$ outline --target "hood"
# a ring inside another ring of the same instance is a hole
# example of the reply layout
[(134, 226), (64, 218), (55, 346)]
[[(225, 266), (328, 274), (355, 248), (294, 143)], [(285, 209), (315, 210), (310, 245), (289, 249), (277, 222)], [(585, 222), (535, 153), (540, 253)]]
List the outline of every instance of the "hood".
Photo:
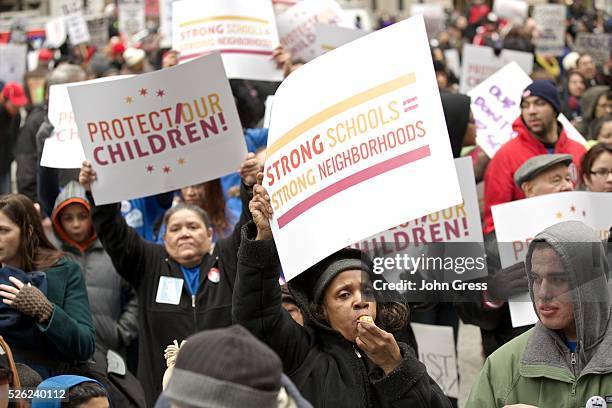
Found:
[(441, 99), (453, 154), (454, 159), (460, 157), (461, 150), (463, 145), (465, 134), (469, 119), (471, 101), (469, 96), (461, 94), (441, 93)]
[[(526, 259), (526, 271), (529, 278), (531, 270), (531, 260), (535, 242), (547, 242), (559, 256), (570, 279), (579, 353), (587, 353), (600, 343), (604, 337), (609, 323), (610, 315), (610, 296), (608, 287), (609, 267), (606, 251), (597, 233), (580, 221), (567, 221), (552, 226), (539, 233), (530, 245)], [(529, 290), (532, 301), (534, 301), (532, 282), (529, 280)]]
[[(51, 377), (38, 384), (37, 391), (44, 391), (48, 392), (53, 391), (59, 392), (64, 390), (65, 396), (67, 399), (69, 390), (75, 386), (85, 382), (92, 382), (97, 384), (104, 388), (104, 386), (94, 379), (86, 377), (74, 375), (61, 375), (59, 376)], [(57, 398), (34, 398), (32, 401), (32, 408), (60, 408), (62, 399)]]
[(87, 199), (85, 190), (80, 184), (75, 181), (70, 181), (59, 194), (55, 202), (55, 205), (51, 217), (54, 232), (59, 239), (64, 243), (74, 247), (83, 253), (96, 239), (95, 231), (92, 225), (92, 229), (90, 237), (80, 244), (70, 238), (63, 228), (59, 218), (60, 213), (67, 205), (74, 203), (78, 203), (84, 206), (88, 212), (91, 212), (91, 207)]
[(605, 93), (610, 89), (608, 86), (599, 85), (597, 86), (593, 86), (587, 89), (583, 94), (581, 98), (581, 103), (583, 119), (587, 121), (593, 120), (595, 111), (596, 103), (600, 96)]
[[(344, 248), (339, 251), (329, 256), (308, 269), (287, 283), (289, 290), (303, 313), (305, 325), (315, 328), (315, 329), (341, 336), (339, 333), (314, 318), (311, 307), (314, 303), (314, 288), (319, 278), (331, 263), (340, 259), (360, 259), (369, 266), (370, 271), (363, 273), (368, 273), (372, 281), (384, 279), (382, 275), (376, 275), (372, 272), (373, 268), (372, 260), (365, 252), (351, 248)], [(406, 304), (401, 296), (398, 292), (390, 291), (376, 291), (376, 303), (394, 302)], [(379, 325), (378, 316), (375, 324)]]

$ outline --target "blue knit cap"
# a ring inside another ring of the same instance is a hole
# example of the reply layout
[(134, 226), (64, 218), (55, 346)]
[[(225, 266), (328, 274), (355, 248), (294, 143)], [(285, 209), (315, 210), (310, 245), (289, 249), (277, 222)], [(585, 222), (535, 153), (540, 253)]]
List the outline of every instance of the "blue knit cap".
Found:
[(104, 386), (96, 380), (86, 377), (74, 375), (62, 375), (48, 378), (38, 385), (37, 390), (41, 395), (37, 398), (33, 398), (32, 403), (32, 408), (61, 408), (62, 397), (67, 399), (70, 388), (85, 382), (92, 382), (97, 384), (104, 388)]
[(521, 103), (524, 98), (531, 96), (536, 96), (541, 98), (545, 100), (552, 105), (553, 109), (558, 113), (560, 112), (560, 102), (559, 93), (555, 85), (552, 81), (548, 80), (534, 80), (530, 85), (526, 87), (522, 94)]

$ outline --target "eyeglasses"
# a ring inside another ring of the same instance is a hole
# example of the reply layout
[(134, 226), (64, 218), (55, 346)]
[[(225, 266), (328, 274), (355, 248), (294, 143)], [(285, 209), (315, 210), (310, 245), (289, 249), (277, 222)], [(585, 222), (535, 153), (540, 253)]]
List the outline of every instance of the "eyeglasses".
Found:
[(607, 178), (607, 176), (612, 174), (612, 168), (610, 169), (606, 169), (602, 168), (595, 171), (590, 171), (590, 174), (595, 175), (602, 178)]

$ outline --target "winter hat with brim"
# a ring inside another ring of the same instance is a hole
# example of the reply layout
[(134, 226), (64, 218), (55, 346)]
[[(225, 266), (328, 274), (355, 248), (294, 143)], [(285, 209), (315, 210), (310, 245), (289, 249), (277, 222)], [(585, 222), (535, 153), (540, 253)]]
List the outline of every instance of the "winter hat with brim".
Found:
[(349, 248), (345, 248), (328, 257), (319, 264), (321, 272), (316, 281), (312, 287), (311, 299), (317, 304), (321, 303), (326, 289), (335, 277), (342, 272), (350, 270), (360, 270), (371, 274), (372, 270), (370, 265), (369, 258), (361, 251)]
[(99, 382), (91, 378), (74, 375), (59, 375), (61, 376), (50, 377), (38, 385), (37, 389), (39, 395), (44, 396), (49, 398), (34, 398), (32, 401), (32, 408), (61, 408), (62, 400), (67, 401), (69, 390), (77, 385), (88, 382), (99, 384), (104, 389), (106, 388)]
[(561, 109), (560, 106), (560, 102), (559, 93), (555, 85), (552, 81), (548, 80), (536, 80), (526, 87), (522, 94), (521, 99), (521, 103), (526, 98), (531, 96), (535, 96), (539, 97), (543, 99), (550, 104), (557, 113), (559, 113)]
[(199, 408), (221, 407), (228, 408), (241, 408), (247, 406), (266, 408), (276, 407), (276, 402), (281, 386), (282, 363), (277, 355), (266, 345), (241, 326), (235, 325), (227, 328), (203, 331), (188, 338), (184, 346), (180, 349), (172, 375), (164, 394), (172, 402), (178, 405)]
[(516, 185), (520, 188), (523, 183), (531, 180), (540, 174), (557, 165), (562, 164), (569, 166), (573, 160), (571, 155), (567, 154), (543, 154), (531, 158), (524, 162), (515, 173), (514, 178)]

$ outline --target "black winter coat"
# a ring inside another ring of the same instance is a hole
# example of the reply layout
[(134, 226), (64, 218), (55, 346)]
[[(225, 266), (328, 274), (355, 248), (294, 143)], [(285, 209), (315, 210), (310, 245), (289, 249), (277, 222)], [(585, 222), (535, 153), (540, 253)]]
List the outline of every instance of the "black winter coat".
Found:
[(399, 343), (404, 362), (388, 375), (372, 363), (363, 352), (337, 332), (315, 321), (310, 314), (306, 305), (308, 289), (289, 284), (292, 293), (306, 316), (304, 327), (298, 325), (282, 307), (277, 252), (273, 241), (255, 241), (256, 226), (252, 222), (243, 227), (241, 244), (238, 256), (238, 275), (234, 293), (233, 310), (235, 320), (275, 350), (283, 362), (283, 369), (296, 385), (304, 397), (316, 407), (375, 407), (379, 408), (420, 407), (451, 407), (450, 402), (441, 390), (427, 374), (425, 366), (417, 359), (413, 349), (403, 343)]
[[(191, 335), (203, 330), (225, 327), (232, 324), (232, 294), (236, 275), (237, 253), (240, 242), (240, 228), (249, 220), (248, 203), (252, 195), (243, 184), (240, 191), (244, 210), (231, 236), (217, 242), (212, 254), (207, 254), (202, 258), (199, 286), (197, 293), (193, 298), (184, 282), (179, 303), (175, 305), (156, 302), (156, 296), (161, 277), (184, 278), (179, 264), (170, 258), (163, 245), (146, 241), (127, 225), (120, 212), (119, 204), (93, 206), (92, 217), (96, 232), (106, 251), (110, 256), (117, 271), (137, 292), (139, 309), (139, 355), (138, 376), (143, 386), (147, 401), (147, 406), (153, 406), (161, 391), (163, 374), (166, 368), (165, 360), (163, 355), (165, 348), (175, 340), (181, 341)], [(206, 277), (211, 268), (218, 268), (221, 278), (216, 283)], [(88, 193), (89, 200), (93, 205), (92, 195)]]

